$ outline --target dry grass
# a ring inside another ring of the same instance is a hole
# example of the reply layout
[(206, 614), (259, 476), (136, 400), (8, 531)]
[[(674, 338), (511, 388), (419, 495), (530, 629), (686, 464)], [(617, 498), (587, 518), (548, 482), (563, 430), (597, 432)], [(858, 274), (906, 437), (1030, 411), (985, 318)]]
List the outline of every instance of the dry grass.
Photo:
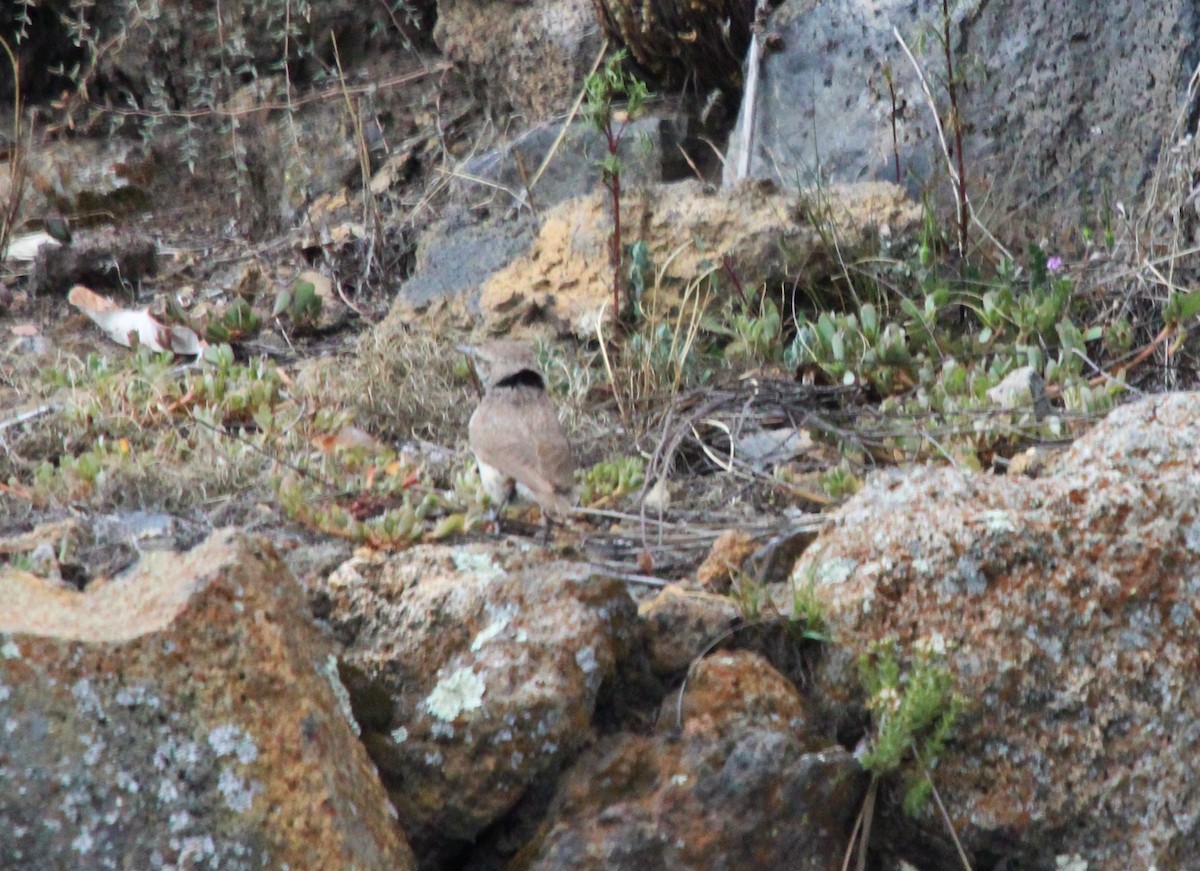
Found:
[(362, 337), (353, 358), (340, 360), (328, 368), (319, 393), (339, 406), (355, 408), (359, 424), (386, 442), (401, 443), (415, 439), (451, 448), (461, 441), (477, 398), (462, 354), (455, 349), (456, 341), (435, 330), (415, 329), (394, 313)]

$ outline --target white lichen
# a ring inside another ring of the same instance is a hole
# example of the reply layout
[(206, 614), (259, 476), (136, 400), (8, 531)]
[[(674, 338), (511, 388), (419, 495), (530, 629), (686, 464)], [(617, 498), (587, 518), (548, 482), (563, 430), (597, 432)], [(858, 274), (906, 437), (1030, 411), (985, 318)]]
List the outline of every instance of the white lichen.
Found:
[(946, 641), (944, 636), (939, 632), (934, 631), (930, 634), (919, 639), (915, 642), (914, 646), (917, 652), (929, 655), (944, 656), (946, 651)]
[(576, 663), (585, 675), (589, 675), (596, 671), (598, 667), (594, 648), (589, 646), (578, 651), (575, 656)]
[(468, 667), (461, 667), (439, 682), (422, 704), (428, 713), (436, 719), (449, 722), (457, 719), (462, 713), (480, 708), (485, 688), (484, 681)]
[(846, 558), (836, 558), (818, 563), (813, 578), (817, 584), (823, 586), (830, 586), (842, 584), (850, 578), (857, 566), (857, 561)]
[(1010, 515), (1007, 511), (1001, 510), (989, 510), (982, 513), (982, 518), (988, 530), (993, 533), (1011, 533), (1017, 530)]
[(456, 570), (461, 573), (473, 575), (482, 579), (488, 580), (505, 576), (505, 571), (495, 563), (491, 556), (485, 553), (456, 551), (452, 557)]
[(231, 724), (225, 724), (213, 728), (208, 734), (207, 741), (217, 758), (233, 755), (243, 765), (253, 762), (258, 756), (258, 750), (252, 737), (238, 726)]
[(138, 794), (140, 791), (140, 784), (130, 773), (124, 770), (117, 771), (116, 779), (117, 787), (131, 794)]
[(246, 782), (229, 768), (224, 768), (218, 778), (218, 790), (225, 800), (227, 806), (232, 810), (239, 813), (248, 811), (252, 805), (255, 795), (262, 791), (261, 785), (256, 782)]
[(1187, 526), (1185, 530), (1185, 543), (1188, 549), (1195, 553), (1200, 553), (1200, 519)]
[(10, 639), (0, 646), (0, 656), (7, 660), (21, 659), (21, 653), (19, 647)]
[(324, 663), (322, 669), (332, 688), (339, 708), (355, 735), (361, 735), (361, 728), (354, 716), (349, 693), (340, 678), (337, 657), (333, 654), (329, 654)]
[(82, 854), (86, 854), (90, 852), (94, 844), (91, 833), (84, 829), (71, 841), (71, 848), (76, 852)]
[(506, 607), (497, 611), (492, 622), (475, 636), (470, 646), (471, 652), (477, 652), (487, 643), (501, 634), (508, 626), (512, 618), (516, 616), (517, 610), (511, 607)]
[(390, 735), (393, 741), (398, 744), (404, 743), (408, 738), (408, 732), (407, 728), (403, 726), (399, 726), (390, 733)]
[(82, 762), (89, 767), (94, 766), (100, 761), (105, 745), (103, 739), (85, 734), (80, 737), (80, 741), (87, 747), (82, 757)]
[(86, 678), (81, 678), (72, 687), (71, 692), (76, 701), (79, 712), (84, 715), (93, 715), (97, 717), (104, 717), (104, 711), (98, 695), (90, 683)]
[(1077, 854), (1067, 855), (1063, 854), (1055, 856), (1055, 868), (1059, 871), (1088, 871), (1089, 863)]
[(160, 699), (152, 693), (143, 685), (128, 687), (123, 687), (118, 690), (114, 698), (117, 704), (127, 707), (133, 707), (143, 705), (153, 709), (158, 709), (161, 704)]

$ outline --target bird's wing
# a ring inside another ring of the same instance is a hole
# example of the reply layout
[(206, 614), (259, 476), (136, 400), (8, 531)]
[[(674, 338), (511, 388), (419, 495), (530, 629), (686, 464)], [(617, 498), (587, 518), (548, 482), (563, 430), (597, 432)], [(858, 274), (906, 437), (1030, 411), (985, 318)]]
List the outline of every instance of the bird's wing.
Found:
[(469, 429), (471, 447), (479, 459), (529, 489), (541, 501), (558, 507), (567, 500), (573, 488), (574, 462), (569, 444), (550, 399), (541, 391), (518, 388), (490, 392), (483, 400), (471, 419)]

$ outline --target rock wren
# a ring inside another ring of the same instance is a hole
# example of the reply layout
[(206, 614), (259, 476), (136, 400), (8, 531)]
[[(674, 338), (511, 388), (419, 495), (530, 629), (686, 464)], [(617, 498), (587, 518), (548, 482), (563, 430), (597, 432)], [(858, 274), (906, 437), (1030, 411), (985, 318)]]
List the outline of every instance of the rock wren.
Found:
[(459, 346), (460, 350), (472, 357), (485, 393), (469, 422), (469, 443), (476, 457), (483, 486), (497, 507), (495, 517), (511, 499), (520, 498), (534, 501), (540, 506), (548, 538), (552, 521), (569, 513), (575, 499), (573, 478), (575, 467), (570, 446), (549, 396), (532, 349), (518, 342), (497, 340), (474, 346)]

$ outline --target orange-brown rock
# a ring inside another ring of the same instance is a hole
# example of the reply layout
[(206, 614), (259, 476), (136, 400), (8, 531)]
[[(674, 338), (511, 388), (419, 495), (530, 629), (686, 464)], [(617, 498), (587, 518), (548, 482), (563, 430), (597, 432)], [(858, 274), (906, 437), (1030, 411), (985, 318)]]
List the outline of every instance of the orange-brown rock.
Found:
[[(693, 181), (651, 187), (623, 197), (621, 222), (624, 241), (645, 241), (651, 262), (662, 271), (664, 298), (644, 301), (644, 307), (677, 305), (685, 284), (718, 267), (727, 254), (731, 268), (746, 288), (801, 270), (810, 275), (840, 269), (838, 257), (877, 252), (881, 236), (901, 237), (919, 225), (920, 209), (897, 187), (883, 182), (830, 188), (820, 221), (812, 221), (813, 209), (802, 195), (753, 182), (719, 191)], [(488, 278), (481, 287), (479, 305), (489, 326), (496, 329), (545, 317), (591, 338), (605, 305), (611, 306), (612, 271), (609, 259), (609, 242), (612, 229), (611, 208), (606, 192), (563, 202), (547, 213), (531, 250)], [(840, 247), (836, 251), (827, 244), (836, 238)]]
[(735, 602), (727, 597), (691, 590), (686, 590), (677, 585), (670, 585), (638, 608), (644, 625), (649, 665), (654, 672), (661, 675), (681, 675), (692, 663), (729, 634), (730, 630), (740, 624), (741, 614)]
[(329, 647), (312, 627), (301, 591), (270, 550), (235, 532), (218, 532), (188, 553), (148, 552), (134, 568), (113, 579), (97, 581), (80, 593), (15, 570), (0, 574), (0, 814), (0, 867), (7, 869), (84, 869), (165, 867), (359, 869), (412, 869), (413, 862), (374, 769), (354, 733)]
[(753, 536), (744, 530), (738, 529), (731, 529), (723, 532), (716, 538), (708, 554), (697, 570), (697, 581), (704, 590), (713, 593), (724, 593), (728, 591), (735, 578), (741, 573), (743, 564), (748, 557), (753, 554), (758, 545)]
[(565, 777), (541, 831), (510, 866), (514, 869), (610, 868), (698, 869), (707, 868), (785, 868), (803, 871), (834, 871), (841, 868), (849, 833), (862, 800), (868, 778), (849, 754), (809, 728), (804, 702), (795, 688), (757, 654), (720, 652), (697, 664), (680, 706), (675, 695), (667, 699), (655, 736), (624, 734), (602, 742), (582, 756)]

